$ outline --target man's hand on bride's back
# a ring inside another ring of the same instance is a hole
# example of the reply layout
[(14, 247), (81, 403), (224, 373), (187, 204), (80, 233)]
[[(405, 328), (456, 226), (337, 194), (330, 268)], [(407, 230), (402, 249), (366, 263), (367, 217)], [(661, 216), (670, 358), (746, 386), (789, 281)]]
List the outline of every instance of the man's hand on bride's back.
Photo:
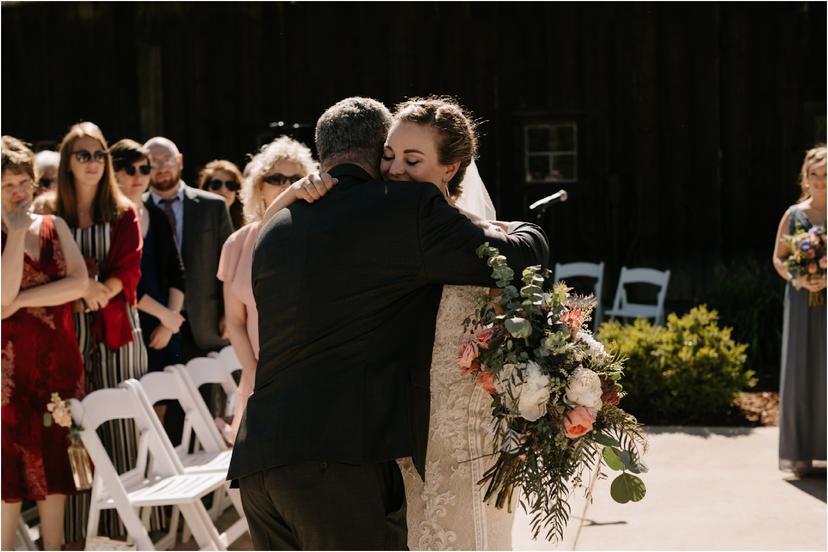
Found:
[(338, 179), (332, 177), (329, 173), (324, 172), (312, 173), (292, 184), (296, 198), (304, 200), (310, 204), (320, 199), (327, 194), (338, 181)]

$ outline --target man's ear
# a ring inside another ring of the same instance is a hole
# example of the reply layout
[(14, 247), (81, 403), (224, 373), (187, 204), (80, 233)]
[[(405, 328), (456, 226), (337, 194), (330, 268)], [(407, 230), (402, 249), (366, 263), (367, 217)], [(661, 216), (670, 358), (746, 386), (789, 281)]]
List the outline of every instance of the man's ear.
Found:
[(178, 156), (178, 160), (179, 170), (183, 170), (183, 154), (179, 153)]

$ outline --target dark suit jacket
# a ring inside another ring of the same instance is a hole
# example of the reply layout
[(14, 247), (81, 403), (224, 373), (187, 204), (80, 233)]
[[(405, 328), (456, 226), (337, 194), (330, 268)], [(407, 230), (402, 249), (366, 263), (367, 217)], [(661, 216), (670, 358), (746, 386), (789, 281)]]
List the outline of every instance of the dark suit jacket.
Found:
[[(157, 287), (162, 297), (162, 304), (166, 305), (170, 287), (185, 292), (185, 283), (184, 270), (180, 255), (176, 247), (172, 228), (163, 210), (156, 205), (151, 198), (147, 198), (144, 202), (149, 218), (154, 240), (156, 263), (154, 274), (157, 280)], [(138, 287), (138, 300), (145, 294), (143, 275)]]
[(227, 345), (228, 341), (221, 338), (219, 331), (219, 320), (224, 311), (222, 282), (216, 277), (221, 252), (224, 242), (233, 231), (227, 207), (222, 197), (216, 194), (187, 186), (182, 181), (181, 186), (184, 192), (183, 207), (183, 232), (181, 250), (181, 256), (184, 266), (187, 285), (184, 307), (187, 320), (198, 348), (204, 350), (214, 350)]
[(313, 460), (358, 464), (382, 462), (412, 455), (422, 475), (428, 431), (430, 366), (436, 316), (443, 284), (493, 285), (490, 268), (474, 252), (487, 239), (505, 254), (518, 275), (525, 266), (547, 262), (548, 245), (541, 229), (529, 223), (514, 223), (508, 236), (484, 232), (448, 204), (433, 184), (373, 181), (366, 172), (353, 165), (339, 165), (330, 172), (340, 181), (324, 199), (311, 205), (301, 201), (279, 212), (261, 229), (253, 260), (253, 287), (259, 313), (260, 353), (255, 385), (235, 445), (228, 478), (236, 478), (281, 465)]

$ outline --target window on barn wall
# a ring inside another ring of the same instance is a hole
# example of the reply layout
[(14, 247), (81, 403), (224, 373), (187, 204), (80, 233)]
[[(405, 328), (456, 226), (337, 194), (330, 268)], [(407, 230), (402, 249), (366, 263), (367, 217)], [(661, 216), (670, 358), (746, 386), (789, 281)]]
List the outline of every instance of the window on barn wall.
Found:
[(558, 123), (528, 124), (524, 127), (525, 172), (527, 183), (544, 183), (573, 182), (577, 181), (577, 124), (573, 122), (562, 122)]

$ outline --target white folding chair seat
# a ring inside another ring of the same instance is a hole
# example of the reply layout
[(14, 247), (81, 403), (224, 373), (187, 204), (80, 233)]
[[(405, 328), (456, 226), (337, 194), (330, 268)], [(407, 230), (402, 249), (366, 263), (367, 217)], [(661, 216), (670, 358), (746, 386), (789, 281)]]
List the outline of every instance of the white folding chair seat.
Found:
[[(179, 508), (195, 537), (200, 549), (225, 550), (229, 544), (226, 534), (220, 536), (201, 500), (226, 484), (222, 473), (186, 473), (178, 459), (167, 452), (173, 448), (165, 434), (159, 432), (136, 395), (127, 388), (100, 389), (91, 393), (81, 401), (70, 399), (73, 420), (84, 428), (79, 434), (95, 468), (87, 533), (87, 537), (96, 537), (101, 509), (116, 509), (127, 530), (129, 539), (141, 550), (154, 550), (163, 543), (152, 543), (145, 526), (151, 507), (172, 505)], [(139, 438), (138, 465), (133, 469), (119, 476), (95, 430), (105, 422), (115, 419), (133, 419)], [(139, 514), (141, 508), (145, 508), (142, 519)]]
[(554, 274), (554, 281), (560, 281), (569, 278), (588, 278), (595, 279), (594, 289), (593, 294), (596, 301), (596, 306), (592, 316), (593, 322), (593, 332), (597, 332), (603, 317), (603, 308), (602, 297), (604, 270), (604, 261), (598, 263), (576, 262), (566, 264), (556, 263)]
[[(182, 444), (176, 448), (171, 445), (167, 452), (179, 460), (183, 468), (182, 473), (192, 474), (203, 473), (218, 473), (225, 477), (228, 471), (232, 452), (223, 441), (211, 419), (201, 396), (196, 392), (195, 397), (184, 381), (179, 371), (172, 370), (163, 372), (150, 372), (139, 380), (130, 379), (120, 384), (134, 393), (141, 403), (158, 432), (164, 433), (163, 425), (157, 417), (153, 406), (158, 402), (164, 400), (176, 400), (180, 404), (185, 416)], [(230, 543), (246, 532), (248, 528), (238, 492), (230, 489), (229, 482), (225, 482), (224, 488), (217, 491), (213, 498), (213, 506), (210, 511), (211, 518), (215, 521), (226, 507), (232, 505), (240, 518), (226, 532)], [(197, 445), (202, 449), (190, 454), (187, 449), (191, 434), (195, 436)], [(177, 529), (177, 512), (174, 512), (171, 527), (172, 538), (176, 537), (173, 528)], [(190, 535), (185, 531), (183, 540), (188, 540)]]
[[(625, 318), (638, 318), (653, 319), (656, 325), (664, 325), (664, 305), (670, 277), (670, 271), (660, 271), (648, 268), (632, 268), (622, 267), (612, 309), (605, 312), (606, 316)], [(628, 299), (625, 286), (629, 284), (648, 284), (658, 287), (656, 305), (649, 304), (631, 303)]]

